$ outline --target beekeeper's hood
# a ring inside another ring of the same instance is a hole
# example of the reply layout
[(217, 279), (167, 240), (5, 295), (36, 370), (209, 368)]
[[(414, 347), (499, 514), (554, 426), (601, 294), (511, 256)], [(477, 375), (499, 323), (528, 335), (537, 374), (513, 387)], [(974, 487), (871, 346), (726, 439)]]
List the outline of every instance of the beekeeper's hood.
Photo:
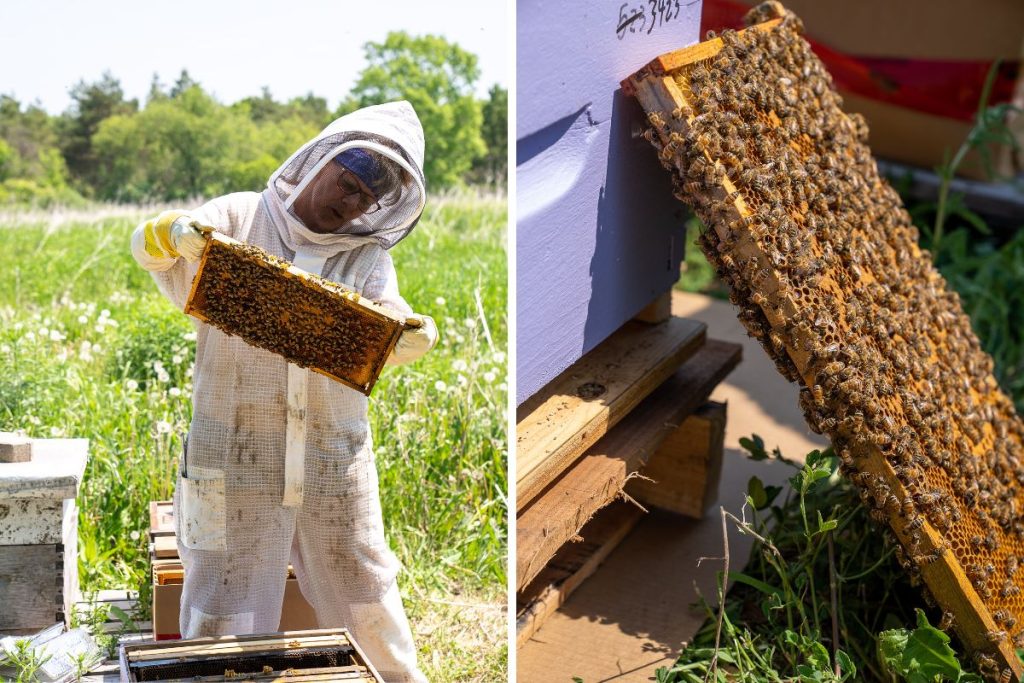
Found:
[[(297, 151), (270, 177), (264, 200), (285, 243), (293, 250), (308, 249), (326, 256), (374, 242), (387, 250), (408, 234), (418, 221), (425, 203), (425, 189), (422, 169), (424, 156), (424, 138), (421, 124), (411, 105), (406, 100), (364, 108), (339, 118), (326, 127), (319, 135)], [(372, 151), (396, 163), (411, 176), (412, 182), (403, 187), (397, 201), (390, 204), (382, 201), (380, 210), (354, 219), (333, 233), (321, 234), (308, 229), (296, 215), (292, 207), (294, 201), (310, 184), (320, 170), (342, 152), (353, 149)]]

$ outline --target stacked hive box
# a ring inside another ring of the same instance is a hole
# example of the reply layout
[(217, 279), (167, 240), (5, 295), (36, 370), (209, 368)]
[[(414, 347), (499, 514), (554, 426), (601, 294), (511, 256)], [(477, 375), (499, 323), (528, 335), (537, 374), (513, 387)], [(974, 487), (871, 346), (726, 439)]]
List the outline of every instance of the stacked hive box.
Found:
[[(179, 627), (180, 603), (184, 572), (178, 553), (175, 532), (172, 501), (152, 501), (150, 505), (150, 553), (153, 577), (153, 609), (152, 622), (154, 639), (160, 641), (180, 638)], [(302, 595), (293, 571), (289, 565), (279, 630), (288, 631), (316, 628), (317, 623), (315, 612)]]
[(29, 440), (5, 433), (0, 438), (0, 607), (0, 635), (28, 634), (70, 619), (78, 591), (77, 556), (77, 507), (75, 501), (87, 461), (88, 441), (83, 439), (59, 439)]

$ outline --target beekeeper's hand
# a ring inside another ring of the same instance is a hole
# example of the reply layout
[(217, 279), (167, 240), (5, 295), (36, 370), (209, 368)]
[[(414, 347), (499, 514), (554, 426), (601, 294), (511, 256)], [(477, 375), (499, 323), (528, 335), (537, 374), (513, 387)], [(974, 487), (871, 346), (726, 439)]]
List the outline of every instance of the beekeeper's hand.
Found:
[(439, 339), (439, 335), (436, 325), (430, 316), (412, 314), (406, 317), (408, 321), (419, 321), (419, 327), (410, 327), (403, 330), (388, 360), (388, 364), (397, 365), (410, 362), (422, 356), (434, 347)]
[(192, 226), (192, 218), (182, 211), (165, 211), (156, 217), (141, 224), (134, 231), (132, 237), (132, 252), (138, 262), (147, 270), (160, 271), (170, 269), (181, 255), (190, 261), (194, 261), (201, 257), (206, 244), (206, 239), (201, 232)]

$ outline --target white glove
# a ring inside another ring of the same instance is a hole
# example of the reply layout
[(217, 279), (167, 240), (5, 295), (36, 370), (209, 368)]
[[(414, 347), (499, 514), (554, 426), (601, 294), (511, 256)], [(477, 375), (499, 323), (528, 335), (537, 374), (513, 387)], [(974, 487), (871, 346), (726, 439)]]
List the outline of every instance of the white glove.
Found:
[(172, 223), (170, 231), (170, 240), (176, 252), (190, 262), (198, 261), (202, 256), (207, 244), (207, 240), (203, 233), (192, 225), (192, 219), (187, 216), (181, 216)]
[(409, 315), (406, 320), (419, 320), (422, 324), (418, 327), (411, 327), (403, 330), (388, 360), (388, 364), (395, 365), (411, 362), (422, 356), (434, 347), (439, 339), (439, 335), (436, 325), (431, 317), (423, 315)]

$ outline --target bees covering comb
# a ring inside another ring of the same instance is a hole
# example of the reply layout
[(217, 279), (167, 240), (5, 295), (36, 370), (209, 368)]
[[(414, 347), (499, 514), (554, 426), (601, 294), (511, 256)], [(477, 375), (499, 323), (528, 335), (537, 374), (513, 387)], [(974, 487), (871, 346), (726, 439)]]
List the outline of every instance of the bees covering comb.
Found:
[(844, 114), (828, 73), (801, 36), (801, 22), (775, 1), (755, 8), (755, 19), (766, 22), (739, 32), (729, 31), (698, 45), (659, 57), (622, 84), (646, 109), (652, 128), (646, 134), (673, 175), (678, 197), (692, 206), (708, 228), (701, 238), (702, 249), (729, 287), (743, 325), (761, 343), (784, 376), (802, 385), (800, 401), (810, 428), (828, 436), (875, 519), (889, 526), (901, 543), (904, 569), (926, 584), (926, 594), (938, 602), (985, 675), (994, 680), (1021, 680), (1022, 668), (1013, 648), (1024, 647), (1024, 483), (1023, 424), (992, 376), (992, 361), (982, 350), (958, 299), (917, 244), (918, 235), (896, 192), (880, 177), (866, 143), (867, 127), (861, 116)]
[(189, 314), (253, 345), (280, 355), (290, 362), (327, 376), (368, 395), (403, 329), (408, 326), (402, 316), (339, 285), (304, 271), (255, 247), (212, 232), (184, 309)]

